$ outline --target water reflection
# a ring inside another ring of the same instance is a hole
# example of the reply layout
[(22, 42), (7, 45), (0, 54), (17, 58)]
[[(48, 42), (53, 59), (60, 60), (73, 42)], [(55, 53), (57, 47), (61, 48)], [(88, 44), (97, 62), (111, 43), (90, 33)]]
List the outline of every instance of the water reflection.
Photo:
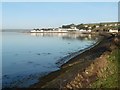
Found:
[(84, 40), (96, 40), (97, 39), (96, 35), (88, 34), (74, 33), (30, 33), (31, 36), (42, 37), (57, 37), (55, 36), (59, 37), (62, 37), (62, 39), (75, 40), (73, 39)]
[(67, 33), (30, 33), (31, 36), (36, 36), (36, 37), (40, 36), (45, 37), (56, 37), (54, 36), (60, 37), (68, 35)]

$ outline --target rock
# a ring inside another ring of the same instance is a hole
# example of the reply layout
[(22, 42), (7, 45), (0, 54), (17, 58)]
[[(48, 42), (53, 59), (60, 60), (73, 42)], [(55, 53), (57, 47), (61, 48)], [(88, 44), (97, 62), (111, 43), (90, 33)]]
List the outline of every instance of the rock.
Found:
[(78, 82), (74, 80), (73, 83), (77, 85), (78, 83)]
[(66, 87), (70, 89), (72, 89), (72, 88), (70, 84), (67, 84)]
[(80, 77), (80, 76), (79, 72), (77, 76)]
[(76, 88), (80, 88), (77, 84), (76, 87)]
[(87, 71), (84, 72), (87, 74), (89, 74), (89, 72)]
[(74, 80), (79, 81), (80, 81), (80, 77), (76, 76)]
[(81, 83), (78, 83), (79, 87), (82, 87)]
[(71, 87), (75, 87), (75, 84), (74, 83), (70, 84), (73, 86)]

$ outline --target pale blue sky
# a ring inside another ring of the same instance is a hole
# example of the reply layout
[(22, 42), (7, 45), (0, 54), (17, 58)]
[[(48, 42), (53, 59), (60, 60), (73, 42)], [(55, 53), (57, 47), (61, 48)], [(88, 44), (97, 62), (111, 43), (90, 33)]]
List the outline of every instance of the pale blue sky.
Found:
[(6, 2), (2, 4), (2, 17), (3, 21), (2, 24), (4, 29), (14, 29), (35, 28), (52, 27), (58, 27), (64, 24), (69, 24), (73, 23), (77, 24), (82, 23), (90, 23), (101, 22), (118, 21), (118, 3), (116, 2), (74, 2), (76, 3), (70, 2), (56, 3), (50, 2), (51, 3), (34, 2), (13, 2), (8, 3)]

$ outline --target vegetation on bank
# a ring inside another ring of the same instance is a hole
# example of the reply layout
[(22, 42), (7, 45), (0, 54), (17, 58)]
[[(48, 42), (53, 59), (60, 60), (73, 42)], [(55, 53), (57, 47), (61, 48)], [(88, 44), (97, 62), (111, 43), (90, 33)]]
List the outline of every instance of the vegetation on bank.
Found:
[(84, 24), (82, 23), (77, 25), (73, 24), (66, 25), (62, 25), (62, 28), (68, 28), (75, 27), (80, 30), (80, 29), (89, 30), (90, 29), (94, 31), (107, 31), (111, 29), (116, 30), (117, 28), (120, 32), (120, 23), (118, 22), (107, 22), (109, 23), (105, 22), (107, 23), (95, 23), (91, 24), (93, 23), (89, 24)]
[(108, 64), (107, 69), (103, 69), (103, 74), (102, 72), (103, 76), (104, 77), (99, 77), (98, 80), (91, 85), (91, 88), (120, 88), (120, 84), (119, 86), (120, 83), (119, 78), (120, 74), (119, 76), (120, 72), (119, 70), (120, 68), (120, 49), (116, 49), (118, 50), (115, 50), (111, 53), (107, 59)]

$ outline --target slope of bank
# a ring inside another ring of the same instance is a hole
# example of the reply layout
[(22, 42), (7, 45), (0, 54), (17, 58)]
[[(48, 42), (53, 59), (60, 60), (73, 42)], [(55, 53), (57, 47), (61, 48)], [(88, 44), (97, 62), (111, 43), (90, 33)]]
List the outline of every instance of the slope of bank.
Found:
[[(113, 51), (113, 50), (117, 50), (117, 45), (115, 45), (114, 38), (116, 38), (112, 35), (108, 34), (103, 35), (102, 33), (103, 38), (104, 37), (101, 42), (94, 47), (73, 58), (63, 65), (62, 65), (60, 70), (53, 72), (48, 75), (43, 77), (40, 81), (40, 82), (32, 86), (34, 88), (67, 88), (72, 89), (77, 88), (98, 87), (97, 84), (98, 86), (97, 82), (99, 82), (99, 78), (104, 78), (103, 72), (107, 72), (104, 70), (111, 71), (109, 68), (107, 68), (110, 62), (109, 62), (107, 58), (110, 56)], [(109, 71), (107, 74), (110, 73)], [(116, 44), (118, 44), (117, 42)]]
[(107, 56), (103, 55), (100, 59), (101, 62), (102, 60), (102, 63), (106, 64), (103, 68), (99, 68), (98, 75), (98, 77), (96, 81), (89, 86), (92, 88), (120, 88), (119, 85), (120, 87), (119, 83), (120, 85), (119, 80), (119, 71), (118, 73), (119, 69), (118, 66), (119, 68), (120, 64), (118, 60), (120, 60), (120, 56), (119, 58), (120, 53), (120, 49), (118, 50), (114, 50), (109, 54), (111, 55), (105, 55)]
[[(93, 83), (92, 83), (90, 87), (93, 88), (120, 88), (120, 34), (116, 36), (113, 40), (114, 44), (113, 43), (112, 47), (115, 46), (116, 46), (116, 48), (112, 48), (112, 50), (109, 55), (108, 53), (107, 56), (104, 56), (105, 59), (107, 63), (108, 64), (99, 70), (99, 71), (102, 70), (101, 75), (103, 76), (99, 76), (98, 79), (99, 80), (97, 80)], [(101, 59), (100, 59), (101, 61), (103, 60)]]

